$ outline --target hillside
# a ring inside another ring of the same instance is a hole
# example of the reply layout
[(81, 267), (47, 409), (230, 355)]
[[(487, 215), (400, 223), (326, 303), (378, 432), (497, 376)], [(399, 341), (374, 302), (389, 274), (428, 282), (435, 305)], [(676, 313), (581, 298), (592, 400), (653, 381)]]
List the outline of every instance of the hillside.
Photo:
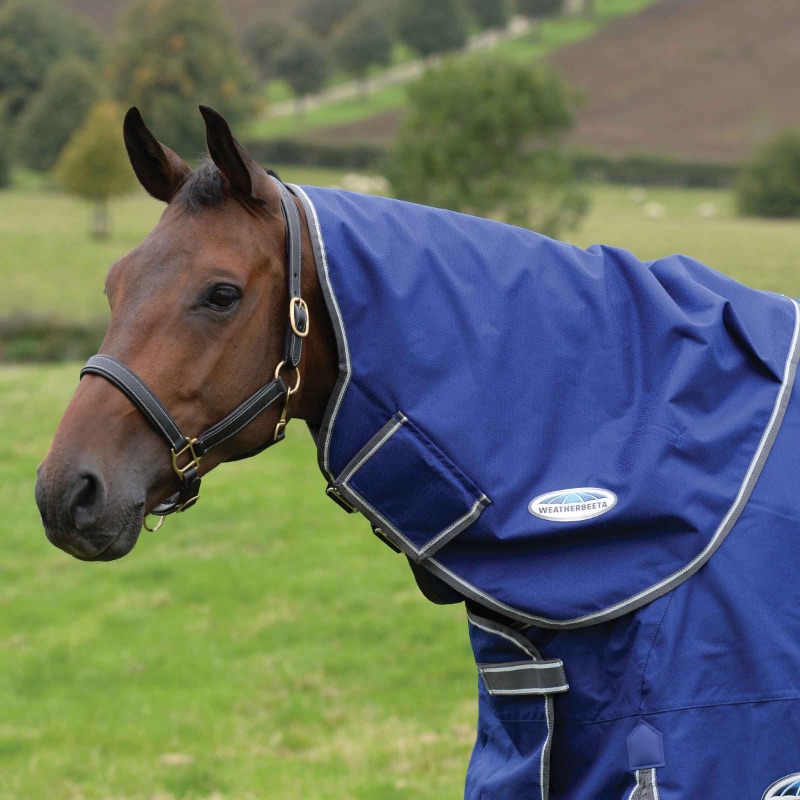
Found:
[(800, 4), (797, 0), (661, 0), (638, 15), (617, 20), (594, 37), (559, 51), (550, 59), (569, 83), (584, 91), (586, 98), (573, 139), (582, 148), (614, 153), (662, 153), (707, 159), (738, 159), (775, 132), (800, 123)]
[[(738, 161), (773, 133), (800, 123), (800, 3), (795, 0), (660, 0), (637, 14), (612, 20), (594, 35), (561, 48), (547, 59), (584, 96), (572, 142), (582, 150), (612, 154), (662, 154), (684, 159)], [(382, 144), (391, 141), (402, 114), (395, 109), (354, 124), (332, 127), (316, 132), (317, 136), (339, 141), (360, 140)]]

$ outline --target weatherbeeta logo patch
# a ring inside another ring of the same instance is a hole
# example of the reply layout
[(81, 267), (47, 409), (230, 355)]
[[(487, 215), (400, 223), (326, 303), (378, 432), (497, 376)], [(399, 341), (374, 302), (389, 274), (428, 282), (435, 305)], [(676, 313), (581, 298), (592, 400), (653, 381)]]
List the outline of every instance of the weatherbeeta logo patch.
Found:
[(796, 773), (780, 780), (769, 787), (763, 796), (762, 800), (770, 800), (773, 798), (800, 798), (800, 773)]
[(592, 487), (581, 487), (546, 493), (534, 498), (527, 508), (532, 515), (545, 519), (557, 522), (571, 522), (590, 519), (606, 513), (612, 509), (617, 503), (617, 496), (612, 492), (603, 489)]

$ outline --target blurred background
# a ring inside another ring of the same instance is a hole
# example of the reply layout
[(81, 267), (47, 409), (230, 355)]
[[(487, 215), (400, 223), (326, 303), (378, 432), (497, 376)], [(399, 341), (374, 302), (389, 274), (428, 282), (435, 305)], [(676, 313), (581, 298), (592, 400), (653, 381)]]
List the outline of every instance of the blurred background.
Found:
[(348, 517), (325, 498), (310, 439), (298, 423), (285, 445), (256, 460), (224, 466), (208, 480), (199, 509), (142, 538), (132, 556), (110, 565), (78, 563), (46, 543), (33, 500), (34, 473), (77, 381), (80, 361), (96, 351), (109, 317), (102, 282), (111, 263), (142, 240), (162, 211), (134, 182), (120, 138), (122, 115), (135, 103), (157, 136), (190, 163), (201, 159), (204, 147), (198, 102), (218, 108), (253, 155), (288, 181), (385, 194), (505, 220), (586, 246), (598, 242), (629, 248), (642, 260), (681, 251), (758, 288), (800, 296), (800, 4), (793, 0), (271, 0), (0, 0), (0, 373), (0, 498), (4, 551), (0, 563), (0, 798), (16, 800), (232, 800), (256, 798), (459, 798), (475, 729), (475, 676), (461, 607), (433, 608), (419, 595), (405, 562), (372, 536), (364, 519)]

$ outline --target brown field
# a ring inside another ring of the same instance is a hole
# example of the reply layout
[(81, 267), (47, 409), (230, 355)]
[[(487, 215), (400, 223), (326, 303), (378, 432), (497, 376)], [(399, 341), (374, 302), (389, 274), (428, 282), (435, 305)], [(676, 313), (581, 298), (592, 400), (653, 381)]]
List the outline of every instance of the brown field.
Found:
[[(791, 0), (662, 0), (638, 14), (611, 22), (595, 36), (559, 50), (549, 61), (583, 97), (572, 142), (581, 149), (611, 154), (660, 154), (699, 160), (738, 161), (766, 139), (785, 128), (800, 127), (800, 1)], [(350, 124), (332, 127), (316, 132), (324, 140), (390, 142), (402, 114), (392, 111)]]
[(631, 152), (663, 153), (706, 159), (737, 160), (777, 131), (800, 124), (800, 2), (790, 0), (662, 0), (638, 15), (616, 20), (591, 39), (557, 52), (551, 60), (569, 83), (582, 89), (586, 98), (574, 136), (574, 142), (584, 148), (612, 153)]

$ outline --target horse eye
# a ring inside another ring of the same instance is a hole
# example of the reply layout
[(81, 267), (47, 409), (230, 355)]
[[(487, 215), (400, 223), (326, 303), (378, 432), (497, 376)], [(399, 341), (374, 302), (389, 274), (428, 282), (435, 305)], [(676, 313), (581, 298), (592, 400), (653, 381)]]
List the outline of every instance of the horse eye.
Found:
[(206, 303), (211, 308), (219, 310), (224, 310), (229, 308), (240, 299), (240, 292), (232, 286), (221, 285), (214, 288)]

